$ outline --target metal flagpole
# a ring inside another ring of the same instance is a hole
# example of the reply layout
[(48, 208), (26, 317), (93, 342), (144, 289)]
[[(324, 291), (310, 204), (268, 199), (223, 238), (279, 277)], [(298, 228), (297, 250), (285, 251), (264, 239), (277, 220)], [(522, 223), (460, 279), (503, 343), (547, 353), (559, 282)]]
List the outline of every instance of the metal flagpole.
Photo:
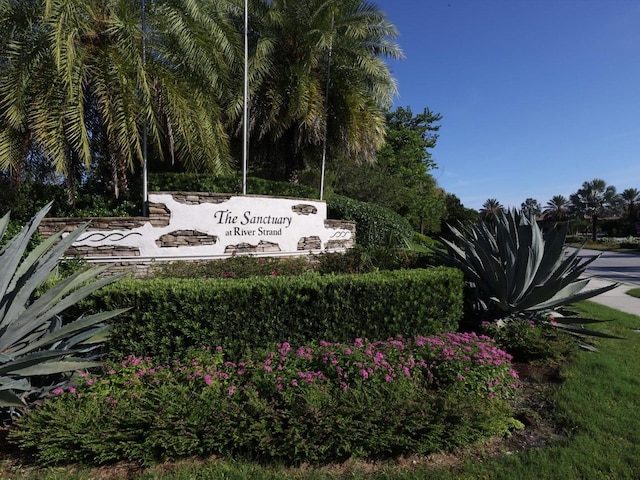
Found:
[(242, 181), (243, 195), (247, 195), (247, 166), (248, 144), (248, 0), (245, 0), (244, 7), (244, 96), (243, 119), (243, 176)]
[[(143, 206), (142, 208), (143, 216), (148, 216), (148, 188), (147, 149), (148, 126), (145, 112), (144, 126), (143, 131), (143, 199)], [(142, 0), (141, 4), (142, 8), (141, 18), (142, 30), (142, 50), (143, 72), (146, 76), (146, 43), (145, 0)]]
[(333, 38), (334, 16), (332, 13), (331, 30), (331, 37), (328, 55), (328, 59), (327, 74), (325, 92), (325, 119), (324, 132), (322, 156), (321, 173), (320, 196), (320, 200), (323, 201), (325, 169), (326, 159), (327, 142), (328, 120), (329, 122), (328, 113), (329, 94), (332, 51)]

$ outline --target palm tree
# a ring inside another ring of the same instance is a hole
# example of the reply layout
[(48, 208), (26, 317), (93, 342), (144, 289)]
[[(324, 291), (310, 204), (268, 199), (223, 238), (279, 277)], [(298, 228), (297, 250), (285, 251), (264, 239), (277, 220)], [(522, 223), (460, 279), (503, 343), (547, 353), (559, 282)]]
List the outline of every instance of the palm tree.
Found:
[(571, 195), (571, 203), (577, 212), (587, 216), (591, 219), (592, 225), (592, 240), (596, 242), (597, 234), (597, 225), (598, 219), (604, 215), (615, 213), (619, 207), (619, 197), (617, 196), (615, 187), (611, 185), (607, 185), (603, 179), (597, 178), (591, 181), (584, 182), (582, 186), (578, 191)]
[(42, 152), (67, 178), (78, 164), (88, 166), (99, 156), (108, 159), (113, 177), (112, 186), (116, 195), (120, 186), (126, 188), (124, 172), (143, 162), (143, 131), (147, 128), (153, 155), (181, 162), (186, 168), (225, 172), (229, 165), (228, 139), (221, 112), (230, 98), (230, 71), (237, 57), (239, 38), (229, 19), (227, 2), (187, 2), (156, 0), (148, 2), (144, 33), (141, 27), (141, 3), (130, 0), (31, 0), (20, 2), (0, 0), (0, 16), (4, 21), (1, 34), (0, 111), (0, 170), (18, 170), (29, 152)]
[(521, 210), (523, 214), (529, 217), (533, 216), (534, 217), (540, 214), (542, 209), (539, 203), (536, 199), (532, 198), (527, 198), (521, 205)]
[(569, 200), (562, 195), (554, 195), (547, 203), (543, 213), (547, 217), (557, 222), (564, 220), (568, 217), (570, 203)]
[(252, 95), (252, 134), (255, 139), (254, 154), (270, 161), (279, 158), (285, 159), (284, 171), (286, 176), (319, 158), (323, 139), (326, 131), (330, 156), (334, 158), (351, 158), (363, 161), (373, 161), (378, 148), (383, 144), (385, 133), (385, 113), (390, 106), (397, 87), (383, 58), (400, 58), (402, 54), (398, 46), (392, 40), (397, 34), (396, 30), (377, 6), (362, 0), (272, 0), (269, 15), (258, 27), (261, 41), (270, 48), (268, 67), (259, 76), (259, 83)]
[(637, 215), (635, 207), (637, 202), (640, 201), (640, 191), (635, 188), (627, 188), (620, 194), (620, 198), (625, 202), (625, 206), (627, 217), (631, 220), (635, 220)]
[(494, 222), (497, 216), (504, 211), (503, 207), (497, 199), (491, 198), (483, 203), (482, 207), (479, 212), (482, 219), (490, 223)]

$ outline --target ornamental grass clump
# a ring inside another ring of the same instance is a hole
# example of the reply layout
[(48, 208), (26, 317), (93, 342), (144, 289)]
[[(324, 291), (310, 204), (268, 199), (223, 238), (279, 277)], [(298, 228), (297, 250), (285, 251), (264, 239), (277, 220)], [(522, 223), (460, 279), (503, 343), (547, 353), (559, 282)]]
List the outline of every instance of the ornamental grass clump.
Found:
[(194, 350), (183, 359), (159, 365), (150, 358), (128, 357), (118, 364), (107, 365), (101, 374), (80, 374), (74, 387), (61, 390), (21, 422), (11, 435), (11, 440), (32, 451), (39, 462), (50, 463), (76, 461), (99, 463), (126, 460), (147, 464), (194, 455), (237, 456), (289, 464), (332, 462), (352, 457), (366, 458), (429, 453), (468, 444), (493, 435), (502, 435), (520, 424), (513, 419), (509, 400), (517, 391), (517, 374), (511, 369), (510, 356), (497, 348), (492, 339), (468, 333), (406, 339), (398, 338), (372, 342), (361, 338), (350, 344), (323, 342), (295, 347), (285, 342), (238, 362), (227, 361), (221, 348)]

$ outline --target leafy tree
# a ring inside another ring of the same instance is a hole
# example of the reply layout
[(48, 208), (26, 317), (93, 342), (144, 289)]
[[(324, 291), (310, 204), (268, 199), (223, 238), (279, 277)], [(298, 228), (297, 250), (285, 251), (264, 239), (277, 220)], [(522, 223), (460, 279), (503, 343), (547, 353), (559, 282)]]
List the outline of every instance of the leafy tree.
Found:
[(485, 201), (482, 206), (479, 212), (482, 219), (487, 222), (494, 223), (497, 217), (500, 213), (504, 212), (504, 208), (496, 198), (490, 198)]
[(548, 201), (544, 210), (544, 216), (556, 222), (564, 220), (569, 216), (570, 202), (562, 195), (555, 195)]
[(359, 200), (375, 203), (391, 209), (408, 219), (415, 230), (421, 233), (439, 232), (441, 219), (445, 216), (445, 207), (446, 195), (438, 186), (430, 171), (435, 165), (429, 150), (435, 146), (438, 137), (437, 133), (440, 127), (437, 123), (442, 117), (426, 108), (422, 113), (413, 115), (412, 109), (400, 107), (386, 115), (387, 125), (386, 143), (378, 153), (378, 161), (372, 164), (344, 164), (339, 167), (335, 187), (336, 191)]
[(383, 145), (385, 132), (385, 112), (390, 106), (396, 87), (384, 58), (400, 58), (402, 54), (397, 44), (392, 41), (398, 32), (376, 5), (360, 0), (274, 0), (269, 3), (269, 14), (256, 26), (260, 40), (257, 46), (270, 52), (256, 77), (258, 84), (252, 94), (251, 107), (252, 162), (261, 163), (271, 170), (278, 169), (286, 178), (310, 165), (319, 164), (322, 154), (323, 138), (327, 134), (327, 157), (339, 161), (347, 159), (365, 162), (375, 160), (377, 150)]
[(590, 218), (592, 225), (592, 240), (596, 242), (597, 234), (598, 219), (604, 216), (618, 213), (620, 208), (620, 202), (619, 198), (616, 194), (616, 188), (611, 185), (607, 185), (603, 179), (596, 178), (591, 181), (586, 181), (578, 191), (571, 195), (571, 203), (575, 212), (582, 215)]
[(143, 162), (143, 130), (148, 129), (149, 143), (156, 158), (168, 157), (188, 168), (224, 172), (229, 166), (228, 138), (222, 121), (231, 86), (230, 70), (237, 57), (239, 37), (229, 20), (227, 2), (192, 2), (157, 0), (147, 2), (145, 29), (141, 28), (141, 3), (129, 0), (68, 0), (24, 1), (0, 0), (0, 17), (4, 21), (0, 33), (0, 161), (0, 169), (13, 172), (20, 179), (27, 158), (35, 155), (48, 160), (67, 178), (71, 190), (79, 171), (101, 158), (109, 165), (112, 191), (117, 195), (120, 189), (126, 189), (126, 171)]
[(450, 229), (445, 225), (460, 226), (460, 225), (464, 228), (468, 228), (475, 224), (477, 224), (480, 218), (477, 210), (464, 207), (460, 200), (455, 194), (447, 193), (445, 197), (445, 216), (441, 221), (441, 234), (445, 239), (452, 240), (455, 238)]
[(521, 205), (521, 211), (524, 215), (531, 216), (536, 216), (538, 215), (543, 211), (539, 203), (536, 199), (532, 198), (527, 198)]

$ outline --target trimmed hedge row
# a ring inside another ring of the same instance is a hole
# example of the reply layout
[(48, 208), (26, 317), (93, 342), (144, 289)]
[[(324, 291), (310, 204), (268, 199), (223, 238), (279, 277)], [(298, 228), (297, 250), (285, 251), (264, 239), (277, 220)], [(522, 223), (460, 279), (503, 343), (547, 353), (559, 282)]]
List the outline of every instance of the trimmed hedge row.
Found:
[(358, 275), (304, 275), (296, 277), (257, 277), (245, 279), (170, 279), (122, 280), (97, 292), (81, 306), (82, 310), (108, 310), (131, 306), (129, 311), (111, 320), (114, 325), (109, 346), (110, 358), (122, 358), (130, 353), (167, 360), (182, 356), (189, 347), (221, 345), (232, 356), (241, 356), (249, 350), (262, 347), (269, 342), (286, 342), (300, 344), (315, 340), (347, 342), (357, 338), (383, 339), (397, 335), (410, 336), (455, 331), (462, 315), (463, 279), (461, 272), (450, 268), (438, 268), (380, 272)]

